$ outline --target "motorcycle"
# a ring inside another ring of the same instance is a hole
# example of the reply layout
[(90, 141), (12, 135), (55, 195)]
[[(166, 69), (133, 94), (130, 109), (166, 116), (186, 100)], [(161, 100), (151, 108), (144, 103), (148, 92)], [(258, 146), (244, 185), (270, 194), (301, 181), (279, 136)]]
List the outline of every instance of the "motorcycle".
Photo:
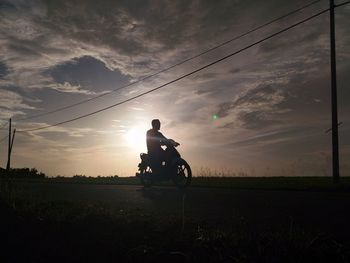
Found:
[(190, 167), (188, 163), (183, 159), (182, 159), (180, 154), (175, 147), (179, 145), (178, 143), (169, 138), (165, 144), (166, 148), (165, 152), (166, 160), (167, 161), (163, 161), (158, 172), (156, 173), (153, 172), (150, 158), (148, 154), (144, 153), (140, 154), (141, 161), (138, 166), (138, 171), (135, 175), (140, 178), (141, 183), (146, 187), (150, 187), (157, 181), (172, 180), (178, 188), (185, 188), (190, 184), (192, 176), (192, 172)]

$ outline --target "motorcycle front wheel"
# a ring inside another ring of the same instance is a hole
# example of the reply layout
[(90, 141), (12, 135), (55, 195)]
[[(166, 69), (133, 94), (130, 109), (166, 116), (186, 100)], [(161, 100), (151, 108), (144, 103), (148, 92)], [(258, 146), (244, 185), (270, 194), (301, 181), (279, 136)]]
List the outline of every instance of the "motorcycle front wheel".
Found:
[(172, 179), (174, 183), (177, 187), (182, 189), (186, 187), (190, 184), (192, 176), (192, 172), (190, 167), (189, 165), (184, 159), (180, 158), (179, 159), (175, 161), (174, 166), (175, 164), (174, 171), (176, 168), (176, 171)]

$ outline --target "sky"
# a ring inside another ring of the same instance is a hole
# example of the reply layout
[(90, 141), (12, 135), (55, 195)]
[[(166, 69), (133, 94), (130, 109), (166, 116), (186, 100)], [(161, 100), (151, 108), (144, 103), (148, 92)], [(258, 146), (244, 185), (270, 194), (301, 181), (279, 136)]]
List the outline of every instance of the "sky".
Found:
[[(197, 73), (154, 92), (98, 114), (63, 125), (37, 131), (16, 133), (11, 163), (12, 167), (34, 167), (50, 176), (82, 174), (89, 176), (134, 175), (140, 160), (139, 153), (146, 152), (145, 135), (152, 119), (159, 118), (162, 124), (161, 130), (166, 137), (174, 139), (181, 144), (178, 149), (197, 175), (298, 176), (331, 176), (331, 133), (325, 133), (331, 126), (329, 36), (329, 13), (325, 13), (303, 24)], [(312, 1), (242, 0), (218, 1), (202, 0), (166, 1), (18, 0), (0, 1), (0, 127), (11, 117), (16, 130), (36, 128), (70, 119), (119, 102), (156, 87), (225, 56), (328, 7), (328, 0), (323, 0), (299, 12), (215, 50), (147, 80), (123, 89), (108, 93), (202, 52), (260, 25), (303, 6)], [(350, 4), (336, 8), (336, 39), (339, 116), (340, 155), (341, 175), (350, 175), (350, 91), (348, 87), (350, 80)], [(73, 108), (32, 119), (24, 119), (106, 93), (106, 95)], [(7, 145), (5, 141), (0, 144), (0, 166), (6, 166)], [(7, 128), (0, 130), (0, 139), (7, 135)]]

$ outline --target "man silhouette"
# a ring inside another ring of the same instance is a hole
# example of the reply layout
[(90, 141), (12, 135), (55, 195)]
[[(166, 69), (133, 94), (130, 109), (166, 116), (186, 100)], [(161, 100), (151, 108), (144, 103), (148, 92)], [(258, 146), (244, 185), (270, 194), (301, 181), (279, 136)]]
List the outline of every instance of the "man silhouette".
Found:
[(166, 144), (168, 140), (161, 132), (159, 132), (161, 124), (159, 120), (157, 119), (153, 119), (151, 123), (152, 125), (152, 129), (148, 130), (146, 134), (146, 140), (148, 152), (150, 159), (151, 168), (155, 174), (159, 174), (161, 170), (163, 161), (166, 161), (166, 153), (161, 146)]

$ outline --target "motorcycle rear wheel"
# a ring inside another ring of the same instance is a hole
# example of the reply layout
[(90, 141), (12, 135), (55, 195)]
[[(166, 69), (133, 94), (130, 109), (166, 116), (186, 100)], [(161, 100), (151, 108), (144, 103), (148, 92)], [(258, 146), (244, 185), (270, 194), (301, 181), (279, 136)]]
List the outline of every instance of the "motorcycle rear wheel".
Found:
[(192, 176), (192, 172), (190, 167), (189, 165), (184, 159), (180, 158), (175, 162), (175, 164), (176, 172), (173, 177), (172, 179), (174, 183), (178, 188), (182, 189), (186, 187), (190, 184)]

